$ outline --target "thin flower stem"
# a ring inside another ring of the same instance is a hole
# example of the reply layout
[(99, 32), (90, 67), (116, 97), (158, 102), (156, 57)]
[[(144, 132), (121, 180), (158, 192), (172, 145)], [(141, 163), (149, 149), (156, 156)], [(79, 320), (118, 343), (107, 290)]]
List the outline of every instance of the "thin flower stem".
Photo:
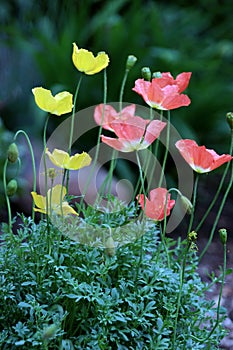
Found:
[(225, 242), (223, 245), (224, 250), (223, 269), (221, 284), (219, 292), (218, 302), (217, 307), (217, 315), (215, 324), (210, 332), (207, 337), (203, 339), (195, 337), (196, 336), (191, 335), (191, 336), (193, 339), (202, 343), (206, 342), (211, 336), (215, 330), (218, 326), (220, 321), (220, 312), (221, 302), (223, 290), (224, 285), (225, 281), (226, 273), (227, 252), (227, 247)]
[(167, 114), (167, 128), (166, 139), (166, 143), (165, 147), (166, 147), (163, 161), (161, 174), (158, 187), (160, 187), (162, 183), (163, 177), (163, 173), (164, 175), (167, 160), (169, 148), (170, 142), (170, 112), (168, 109)]
[(6, 159), (4, 164), (3, 171), (3, 183), (4, 191), (6, 199), (7, 208), (8, 214), (8, 225), (10, 233), (12, 233), (12, 216), (10, 202), (9, 198), (7, 194), (7, 190), (6, 177), (6, 172), (8, 161), (8, 159)]
[(192, 228), (194, 217), (196, 203), (197, 195), (197, 191), (199, 178), (199, 174), (197, 173), (194, 185), (193, 198), (192, 209), (191, 213), (190, 220), (188, 228), (188, 232), (186, 233), (190, 233)]
[[(82, 75), (81, 75), (78, 82), (75, 93), (74, 98), (74, 103), (71, 118), (70, 134), (69, 141), (68, 150), (68, 154), (71, 155), (71, 150), (73, 138), (74, 128), (74, 122), (76, 110), (76, 106), (77, 98), (81, 83), (82, 79)], [(69, 186), (69, 170), (67, 170), (67, 175), (66, 188), (68, 194)]]
[(49, 219), (48, 210), (49, 210), (48, 205), (48, 180), (47, 176), (48, 176), (46, 160), (46, 149), (47, 145), (46, 138), (47, 128), (50, 115), (48, 113), (48, 115), (45, 122), (43, 134), (43, 145), (44, 149), (43, 156), (44, 169), (45, 179), (45, 188), (46, 206), (46, 217), (47, 225), (48, 235), (50, 231)]
[[(14, 140), (16, 140), (19, 134), (23, 134), (27, 141), (31, 157), (32, 166), (33, 174), (33, 190), (35, 193), (36, 189), (36, 170), (35, 159), (33, 150), (31, 142), (26, 132), (22, 130), (18, 130), (15, 135), (14, 138)], [(35, 210), (34, 212), (35, 204), (33, 198), (32, 200), (32, 219), (34, 222), (35, 214)]]
[[(228, 162), (226, 166), (222, 177), (218, 188), (216, 193), (213, 199), (206, 212), (199, 223), (195, 230), (197, 232), (199, 231), (206, 219), (217, 200), (221, 191), (224, 182), (228, 171), (230, 166), (230, 162)], [(231, 139), (229, 155), (233, 153), (233, 130), (231, 134)]]
[(212, 241), (214, 234), (216, 228), (220, 217), (226, 201), (228, 195), (231, 189), (233, 182), (233, 163), (232, 161), (231, 177), (224, 195), (218, 210), (218, 212), (215, 218), (214, 225), (213, 223), (212, 229), (210, 234), (209, 239), (205, 247), (200, 255), (199, 260), (200, 262), (209, 247)]
[(125, 86), (127, 79), (129, 71), (129, 69), (126, 69), (125, 72), (122, 82), (120, 91), (119, 100), (119, 112), (121, 112), (122, 108), (123, 97)]
[[(137, 150), (136, 152), (136, 157), (139, 169), (139, 173), (141, 182), (141, 189), (144, 195), (144, 200), (145, 202), (146, 193), (144, 184), (144, 180), (142, 170), (140, 159), (138, 152)], [(140, 196), (141, 192), (141, 190), (139, 194)]]
[(82, 207), (85, 196), (88, 188), (90, 184), (91, 179), (95, 170), (96, 165), (99, 153), (101, 139), (102, 129), (103, 129), (102, 124), (104, 119), (105, 107), (107, 99), (107, 73), (105, 68), (104, 73), (104, 89), (103, 102), (104, 106), (102, 112), (101, 120), (101, 124), (99, 128), (97, 143), (96, 148), (95, 156), (93, 161), (92, 164), (91, 170), (88, 178), (85, 184), (85, 185), (80, 202), (80, 206)]
[(178, 296), (177, 301), (177, 306), (176, 310), (174, 327), (172, 343), (172, 349), (175, 350), (176, 350), (175, 345), (177, 329), (178, 319), (181, 302), (181, 299), (183, 287), (184, 281), (185, 271), (187, 256), (189, 249), (190, 245), (188, 241), (186, 243), (186, 247), (182, 263), (182, 267), (180, 271), (180, 284)]

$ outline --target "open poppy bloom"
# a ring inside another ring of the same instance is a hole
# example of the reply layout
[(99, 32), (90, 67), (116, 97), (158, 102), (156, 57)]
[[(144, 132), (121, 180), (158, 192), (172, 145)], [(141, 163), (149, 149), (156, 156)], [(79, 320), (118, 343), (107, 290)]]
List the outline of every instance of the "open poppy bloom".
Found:
[(158, 138), (166, 123), (159, 120), (150, 121), (137, 116), (130, 117), (125, 121), (117, 120), (111, 123), (111, 127), (118, 138), (114, 138), (108, 137), (101, 135), (102, 141), (115, 149), (119, 151), (126, 152), (131, 152), (135, 150), (140, 150), (145, 149), (151, 144)]
[[(144, 200), (144, 195), (137, 196), (138, 201), (144, 211), (146, 216), (156, 221), (162, 221), (164, 218), (164, 213), (166, 213), (166, 216), (170, 215), (170, 210), (174, 207), (175, 203), (175, 200), (171, 200), (170, 197), (171, 195), (166, 193), (168, 193), (167, 189), (159, 187), (150, 191), (149, 196), (149, 200), (146, 196), (146, 200)], [(165, 204), (166, 206), (166, 211), (165, 208)]]
[(52, 188), (52, 189), (48, 190), (47, 194), (48, 202), (48, 208), (50, 209), (47, 209), (46, 204), (46, 197), (38, 194), (35, 192), (31, 192), (34, 201), (37, 208), (34, 208), (34, 211), (40, 212), (44, 214), (52, 214), (52, 212), (56, 213), (58, 215), (62, 215), (66, 216), (70, 214), (78, 215), (78, 213), (67, 203), (69, 202), (64, 201), (64, 198), (66, 194), (66, 188), (61, 185), (57, 185)]
[(117, 120), (121, 120), (122, 121), (126, 120), (130, 117), (134, 117), (135, 113), (136, 106), (133, 104), (124, 108), (119, 112), (118, 112), (110, 105), (99, 104), (95, 109), (94, 113), (94, 117), (95, 121), (98, 125), (102, 125), (103, 128), (112, 131), (114, 131), (111, 126), (111, 123)]
[(73, 42), (73, 47), (72, 60), (76, 68), (81, 72), (83, 72), (88, 75), (92, 75), (97, 73), (99, 72), (108, 66), (109, 62), (109, 58), (107, 54), (103, 52), (98, 53), (96, 57), (94, 57), (93, 53), (85, 49), (78, 49), (77, 45)]
[(51, 154), (46, 148), (46, 153), (49, 157), (52, 163), (57, 166), (64, 169), (73, 170), (77, 170), (86, 166), (89, 166), (91, 162), (91, 157), (85, 152), (81, 152), (83, 153), (79, 154), (78, 153), (73, 156), (71, 156), (66, 152), (55, 148)]
[(57, 116), (71, 112), (73, 107), (73, 95), (67, 91), (61, 92), (53, 96), (50, 90), (46, 89), (42, 87), (37, 87), (33, 89), (32, 90), (37, 106), (41, 109), (52, 114), (59, 115)]
[(223, 164), (229, 161), (233, 158), (232, 156), (228, 154), (218, 155), (214, 150), (208, 149), (204, 146), (198, 146), (196, 142), (192, 140), (187, 139), (177, 141), (175, 145), (187, 163), (191, 166), (193, 170), (199, 173), (206, 173), (213, 170), (217, 168)]
[(180, 94), (187, 88), (192, 73), (186, 72), (180, 74), (174, 79), (170, 73), (166, 72), (167, 73), (162, 73), (160, 77), (153, 78), (151, 82), (140, 79), (136, 80), (133, 90), (143, 97), (144, 101), (150, 106), (157, 109), (162, 110), (170, 110), (178, 108), (182, 106), (188, 106), (191, 102), (188, 96), (184, 94)]

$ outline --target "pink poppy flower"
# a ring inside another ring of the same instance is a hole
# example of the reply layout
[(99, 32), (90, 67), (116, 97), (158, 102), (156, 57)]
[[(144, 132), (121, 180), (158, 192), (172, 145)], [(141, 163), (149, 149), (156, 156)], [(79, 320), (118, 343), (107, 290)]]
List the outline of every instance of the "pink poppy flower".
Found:
[(94, 117), (95, 121), (98, 125), (102, 125), (103, 128), (108, 130), (113, 131), (113, 130), (110, 124), (115, 121), (118, 120), (122, 120), (122, 121), (126, 120), (130, 117), (134, 116), (136, 107), (135, 104), (133, 104), (122, 109), (121, 112), (118, 112), (110, 105), (99, 104), (95, 109), (94, 113)]
[(146, 149), (149, 145), (153, 143), (156, 138), (158, 138), (166, 123), (159, 120), (150, 121), (137, 116), (129, 117), (126, 121), (116, 120), (111, 123), (111, 127), (118, 138), (114, 138), (108, 137), (101, 135), (102, 141), (115, 149), (124, 152), (131, 152), (135, 150), (139, 150)]
[[(169, 194), (167, 195), (168, 192), (167, 189), (159, 187), (150, 191), (149, 196), (149, 200), (146, 196), (145, 207), (144, 206), (144, 195), (137, 196), (138, 201), (144, 211), (146, 216), (157, 221), (162, 221), (164, 218), (164, 212), (166, 212), (166, 217), (167, 216), (170, 215), (170, 210), (174, 207), (175, 203), (175, 200), (170, 199), (171, 195)], [(165, 204), (166, 206), (166, 211), (165, 210)], [(166, 200), (166, 196), (167, 198), (167, 203)]]
[(217, 168), (223, 164), (229, 161), (233, 158), (232, 156), (228, 154), (218, 155), (214, 150), (208, 149), (204, 146), (198, 146), (196, 142), (192, 140), (188, 139), (183, 139), (185, 140), (180, 140), (176, 142), (175, 146), (176, 146), (180, 153), (186, 161), (192, 168), (195, 171), (199, 173), (205, 173), (213, 170)]
[(157, 78), (153, 78), (151, 82), (140, 79), (136, 80), (133, 90), (143, 97), (144, 101), (150, 106), (157, 109), (162, 110), (170, 110), (178, 108), (182, 106), (188, 106), (191, 102), (188, 96), (184, 94), (180, 94), (187, 88), (192, 72), (185, 72), (180, 74), (174, 79), (170, 73), (166, 72), (167, 73), (162, 73), (162, 76)]

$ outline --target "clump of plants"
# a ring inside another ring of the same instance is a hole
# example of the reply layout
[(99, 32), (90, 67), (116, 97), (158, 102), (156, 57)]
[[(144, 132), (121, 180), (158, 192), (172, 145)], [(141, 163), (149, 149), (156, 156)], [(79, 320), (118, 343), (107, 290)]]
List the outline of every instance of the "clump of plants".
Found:
[[(233, 118), (231, 112), (226, 115), (232, 133), (229, 154), (218, 155), (215, 151), (199, 145), (193, 140), (174, 138), (174, 131), (170, 119), (170, 110), (190, 105), (191, 100), (183, 91), (187, 88), (191, 77), (191, 72), (180, 73), (175, 80), (170, 73), (151, 72), (147, 67), (142, 69), (142, 78), (137, 79), (133, 90), (141, 96), (150, 108), (139, 109), (135, 104), (123, 104), (124, 89), (129, 73), (137, 59), (131, 55), (127, 60), (118, 102), (114, 106), (107, 103), (107, 67), (109, 63), (109, 56), (102, 51), (96, 55), (73, 44), (72, 59), (75, 67), (81, 73), (74, 96), (70, 92), (62, 91), (55, 95), (43, 87), (36, 87), (32, 90), (37, 106), (42, 110), (49, 113), (45, 121), (43, 137), (44, 150), (38, 174), (33, 151), (29, 137), (23, 130), (19, 130), (9, 146), (3, 173), (3, 181), (9, 220), (2, 225), (0, 264), (0, 301), (1, 305), (0, 326), (0, 343), (2, 349), (154, 349), (217, 349), (225, 331), (222, 323), (227, 314), (220, 306), (226, 271), (227, 229), (219, 228), (220, 240), (224, 248), (223, 264), (219, 278), (213, 276), (210, 284), (204, 283), (198, 273), (199, 262), (211, 243), (228, 194), (232, 186), (232, 176)], [(102, 103), (94, 107), (92, 118), (98, 127), (97, 144), (93, 152), (74, 153), (72, 148), (78, 129), (84, 123), (77, 112), (78, 98), (82, 80), (86, 76), (96, 74), (104, 70), (104, 91)], [(17, 178), (8, 178), (8, 165), (16, 166), (20, 158), (17, 145), (17, 140), (19, 133), (25, 137), (29, 147), (34, 179), (31, 190), (32, 206), (31, 217), (20, 214), (21, 222), (13, 233), (10, 197), (17, 191)], [(201, 174), (213, 171), (225, 163), (225, 169), (217, 191), (205, 215), (195, 228), (194, 223), (197, 203), (198, 183)], [(133, 154), (138, 173), (137, 180), (131, 192), (125, 185), (119, 185), (131, 200), (124, 200), (117, 195), (114, 187), (119, 158), (129, 161), (128, 154)], [(205, 249), (198, 255), (196, 242), (198, 233), (224, 187), (225, 191)], [(179, 184), (169, 190), (166, 186), (165, 175), (169, 153), (173, 153), (178, 172), (188, 174), (186, 193)], [(58, 116), (71, 113), (67, 124), (61, 124), (60, 134), (65, 140), (63, 149), (55, 147), (46, 133), (51, 114)], [(108, 168), (104, 180), (99, 183), (95, 198), (90, 200), (89, 193), (93, 192), (93, 178), (97, 179), (97, 169), (106, 150), (112, 149)], [(167, 229), (177, 227), (177, 212), (180, 216), (189, 215), (189, 224), (185, 240), (167, 238)], [(215, 283), (220, 283), (219, 298), (217, 304), (205, 298), (205, 292)], [(71, 193), (75, 180), (80, 193)], [(230, 180), (225, 187), (224, 180), (230, 172)], [(80, 177), (72, 176), (77, 171)], [(193, 170), (195, 177), (193, 185)]]

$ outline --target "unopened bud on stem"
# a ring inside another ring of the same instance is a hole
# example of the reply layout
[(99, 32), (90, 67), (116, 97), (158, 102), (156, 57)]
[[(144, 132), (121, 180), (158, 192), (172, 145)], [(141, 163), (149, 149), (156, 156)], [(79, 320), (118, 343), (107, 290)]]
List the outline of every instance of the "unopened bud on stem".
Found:
[(9, 181), (6, 188), (6, 192), (8, 197), (12, 196), (16, 193), (17, 189), (17, 181), (14, 179), (13, 179)]
[(143, 67), (141, 70), (142, 78), (147, 81), (151, 81), (151, 71), (149, 67)]
[(219, 230), (220, 240), (223, 245), (225, 245), (227, 241), (227, 230), (223, 228), (224, 229), (221, 229)]
[(233, 129), (233, 112), (230, 112), (226, 114), (226, 118), (229, 125), (232, 131)]
[(19, 154), (17, 145), (15, 143), (11, 143), (8, 149), (7, 155), (8, 159), (9, 162), (14, 163), (17, 161), (18, 157)]
[(137, 58), (133, 55), (129, 55), (126, 62), (126, 69), (129, 70), (134, 66), (137, 60)]

